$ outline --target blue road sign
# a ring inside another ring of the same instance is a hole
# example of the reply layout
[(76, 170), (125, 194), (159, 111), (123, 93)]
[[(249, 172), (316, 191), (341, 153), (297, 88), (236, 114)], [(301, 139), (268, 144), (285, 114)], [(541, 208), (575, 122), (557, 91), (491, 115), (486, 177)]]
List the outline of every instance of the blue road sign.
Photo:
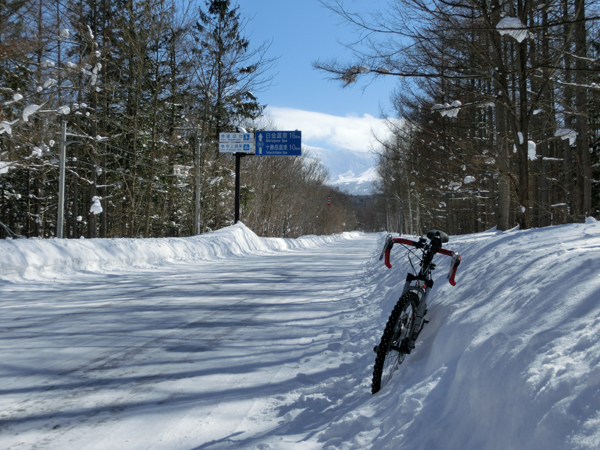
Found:
[(219, 142), (219, 152), (234, 153), (254, 153), (254, 143), (253, 141), (249, 143), (225, 143)]
[(219, 133), (219, 152), (238, 153), (254, 153), (254, 134), (250, 133)]
[(254, 135), (251, 133), (219, 133), (219, 143), (251, 143), (254, 139)]
[(301, 156), (301, 131), (295, 130), (297, 131), (261, 131), (255, 133), (255, 140), (256, 150), (255, 155), (260, 156), (273, 156), (277, 155), (294, 156)]

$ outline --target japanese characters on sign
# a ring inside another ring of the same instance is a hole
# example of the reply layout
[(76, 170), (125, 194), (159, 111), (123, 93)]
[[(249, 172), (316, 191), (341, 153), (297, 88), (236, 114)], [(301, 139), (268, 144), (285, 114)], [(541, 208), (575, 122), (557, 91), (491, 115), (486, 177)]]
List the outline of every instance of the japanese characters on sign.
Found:
[(260, 156), (301, 156), (301, 131), (296, 130), (294, 131), (264, 131), (253, 133), (220, 133), (219, 138), (219, 151), (233, 153), (254, 153)]
[(259, 156), (273, 156), (278, 155), (297, 156), (301, 156), (301, 131), (295, 130), (297, 131), (263, 131), (255, 133), (256, 155)]
[(254, 147), (253, 143), (251, 144), (245, 143), (223, 143), (219, 142), (219, 152), (240, 153), (254, 153)]
[(219, 133), (219, 152), (240, 153), (254, 153), (255, 148), (254, 143), (254, 134), (250, 133)]

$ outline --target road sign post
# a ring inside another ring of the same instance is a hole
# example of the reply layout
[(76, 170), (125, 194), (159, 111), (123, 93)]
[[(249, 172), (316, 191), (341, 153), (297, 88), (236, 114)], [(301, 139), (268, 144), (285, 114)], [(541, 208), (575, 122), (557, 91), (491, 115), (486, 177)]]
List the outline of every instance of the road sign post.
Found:
[(236, 224), (239, 220), (240, 196), (240, 177), (241, 157), (249, 154), (253, 154), (255, 150), (254, 139), (254, 133), (219, 133), (219, 152), (226, 153), (234, 153), (236, 158), (235, 181), (235, 199), (234, 222)]
[(235, 202), (234, 219), (234, 223), (237, 223), (239, 220), (240, 198), (240, 177), (241, 157), (245, 155), (239, 153), (235, 153), (236, 160), (235, 179)]
[(240, 161), (241, 157), (249, 154), (254, 154), (260, 156), (301, 156), (301, 131), (296, 130), (294, 131), (261, 131), (253, 133), (219, 133), (219, 152), (226, 153), (234, 153), (236, 157), (235, 196), (235, 223), (239, 222), (240, 190)]

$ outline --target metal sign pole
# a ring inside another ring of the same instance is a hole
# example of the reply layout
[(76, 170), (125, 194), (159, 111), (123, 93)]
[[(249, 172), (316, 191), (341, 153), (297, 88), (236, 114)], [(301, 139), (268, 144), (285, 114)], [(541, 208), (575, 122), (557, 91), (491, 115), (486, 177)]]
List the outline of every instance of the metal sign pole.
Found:
[(240, 163), (242, 154), (238, 153), (235, 153), (236, 158), (235, 181), (235, 215), (234, 224), (237, 224), (239, 220), (240, 198)]

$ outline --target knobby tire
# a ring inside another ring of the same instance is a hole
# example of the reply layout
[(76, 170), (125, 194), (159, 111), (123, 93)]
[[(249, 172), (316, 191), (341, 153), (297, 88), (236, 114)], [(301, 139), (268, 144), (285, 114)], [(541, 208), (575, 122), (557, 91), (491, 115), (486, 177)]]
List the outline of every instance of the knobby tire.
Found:
[[(372, 393), (375, 394), (390, 380), (393, 373), (402, 362), (409, 351), (406, 347), (411, 336), (418, 303), (418, 296), (413, 292), (405, 292), (400, 298), (391, 313), (381, 338), (380, 343), (377, 348), (377, 354), (374, 366), (372, 382)], [(402, 350), (390, 349), (393, 346)], [(405, 338), (401, 338), (404, 330)]]

